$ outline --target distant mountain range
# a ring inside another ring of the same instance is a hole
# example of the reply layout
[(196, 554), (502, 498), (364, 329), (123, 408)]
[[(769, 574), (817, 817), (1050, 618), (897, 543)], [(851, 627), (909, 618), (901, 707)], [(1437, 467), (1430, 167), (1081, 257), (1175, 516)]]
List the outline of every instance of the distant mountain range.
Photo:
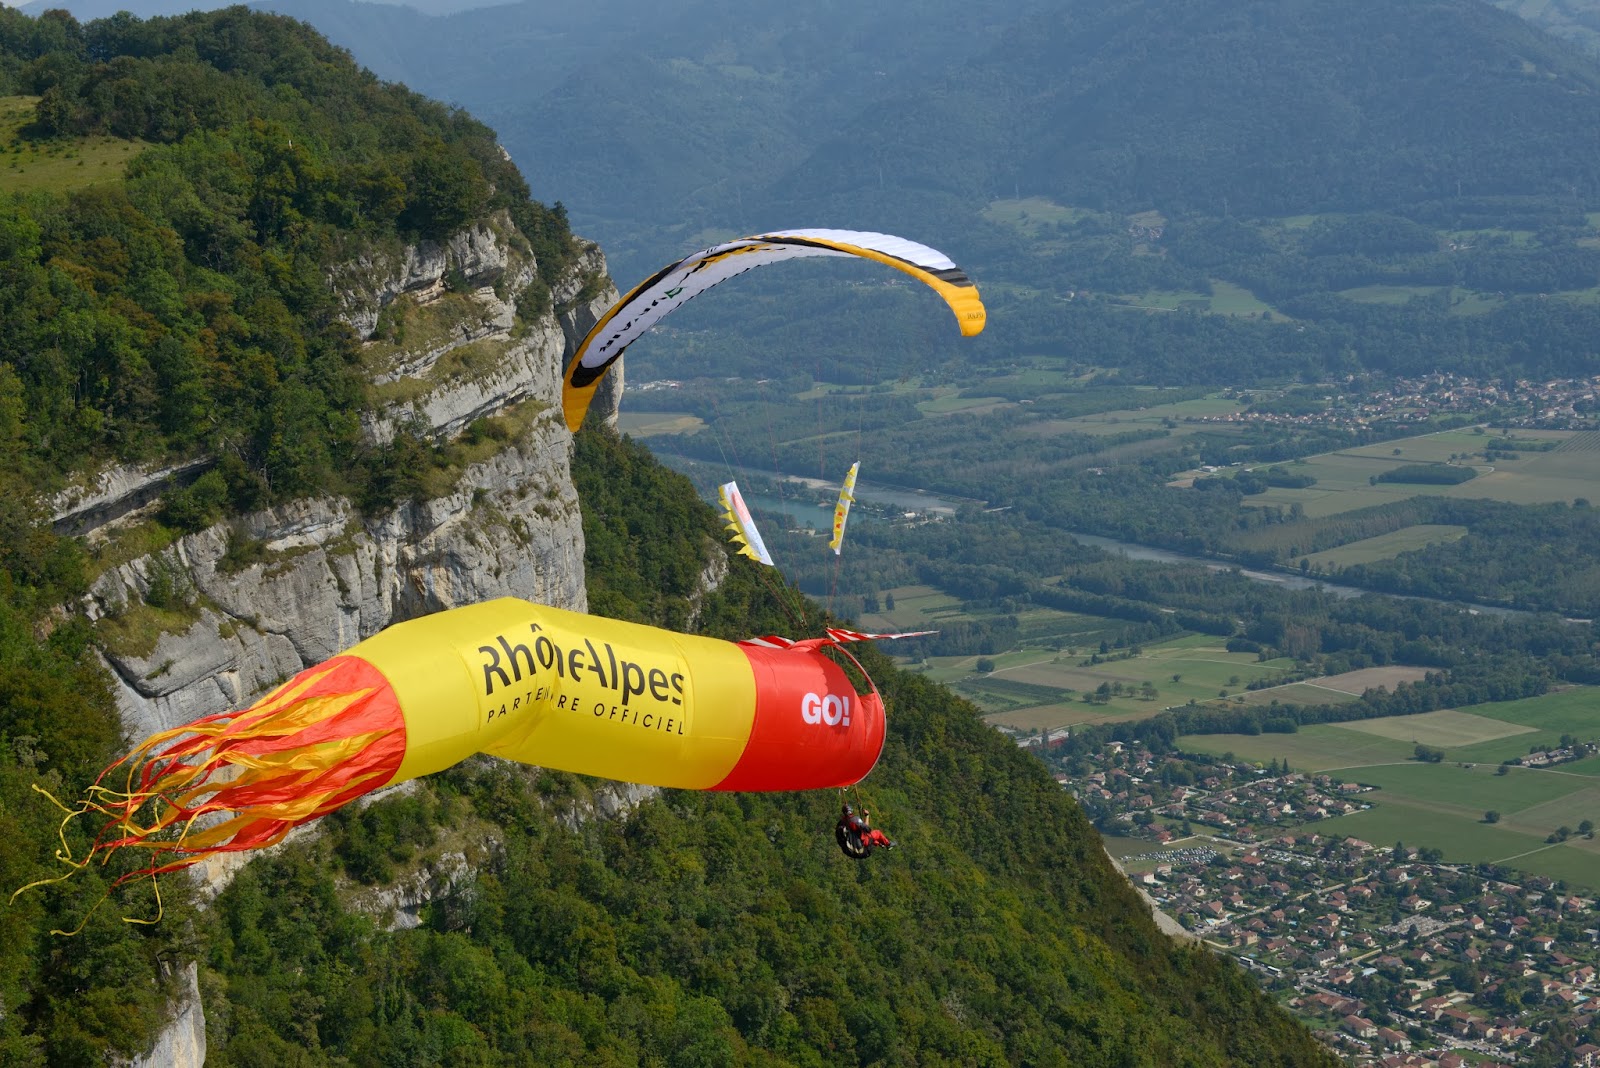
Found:
[[(823, 219), (949, 233), (957, 216), (963, 230), (994, 197), (1040, 195), (1064, 205), (1182, 215), (1286, 215), (1329, 210), (1394, 210), (1459, 197), (1569, 197), (1588, 205), (1600, 199), (1600, 143), (1586, 132), (1600, 101), (1600, 65), (1576, 48), (1481, 0), (1440, 0), (1399, 6), (1379, 0), (1120, 0), (1062, 5), (1023, 0), (974, 5), (932, 0), (911, 9), (821, 0), (802, 9), (764, 0), (687, 0), (670, 8), (628, 0), (562, 5), (529, 1), (438, 18), (347, 0), (272, 0), (270, 8), (312, 22), (376, 72), (467, 108), (495, 127), (538, 195), (566, 203), (578, 228), (601, 241), (628, 276), (720, 233)], [(1564, 5), (1503, 4), (1519, 13), (1580, 20), (1600, 5), (1570, 0)]]
[[(344, 0), (272, 0), (258, 5), (308, 21), (381, 76), (466, 108), (495, 127), (538, 196), (565, 202), (578, 228), (601, 241), (629, 275), (722, 232), (849, 217), (857, 226), (944, 231), (997, 197), (1042, 196), (1063, 205), (1171, 215), (1286, 215), (1329, 210), (1393, 210), (1460, 197), (1567, 197), (1586, 204), (1600, 201), (1600, 142), (1588, 135), (1600, 96), (1600, 67), (1589, 55), (1534, 28), (1535, 21), (1573, 37), (1600, 26), (1600, 0), (1496, 0), (1441, 0), (1399, 5), (1378, 0), (1106, 0), (1057, 4), (1033, 0), (881, 6), (821, 0), (799, 9), (776, 0), (686, 0), (673, 6), (614, 0), (575, 5), (533, 0), (482, 8), (470, 0), (408, 0), (407, 6)], [(68, 0), (82, 18), (125, 7), (149, 14), (194, 6), (193, 0)]]

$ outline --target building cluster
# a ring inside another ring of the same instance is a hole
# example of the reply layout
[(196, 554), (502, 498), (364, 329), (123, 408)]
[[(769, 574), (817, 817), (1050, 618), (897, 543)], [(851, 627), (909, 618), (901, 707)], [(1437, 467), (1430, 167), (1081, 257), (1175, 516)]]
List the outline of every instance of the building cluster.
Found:
[(1309, 821), (1353, 813), (1371, 807), (1362, 797), (1370, 788), (1299, 773), (1270, 774), (1253, 765), (1221, 762), (1205, 769), (1192, 783), (1179, 781), (1191, 775), (1173, 770), (1189, 764), (1174, 757), (1156, 757), (1148, 751), (1111, 742), (1108, 751), (1114, 762), (1080, 776), (1060, 775), (1057, 780), (1072, 790), (1094, 820), (1110, 833), (1149, 838), (1163, 844), (1192, 833), (1196, 826), (1211, 828), (1238, 842), (1255, 842), (1272, 835), (1276, 829), (1299, 826)]
[[(1231, 424), (1259, 424), (1350, 429), (1429, 423), (1441, 416), (1491, 417), (1497, 425), (1527, 429), (1589, 430), (1600, 427), (1600, 377), (1540, 381), (1477, 380), (1460, 375), (1439, 373), (1414, 379), (1395, 379), (1382, 386), (1353, 379), (1343, 384), (1328, 384), (1328, 394), (1311, 398), (1307, 410), (1287, 412), (1269, 405), (1224, 415), (1191, 417), (1186, 421)], [(1241, 390), (1235, 396), (1247, 401), (1256, 394)]]
[(1547, 767), (1582, 759), (1595, 754), (1600, 747), (1593, 741), (1542, 751), (1534, 751), (1514, 762), (1531, 768)]
[(1600, 934), (1592, 925), (1594, 900), (1557, 891), (1552, 883), (1536, 878), (1520, 884), (1481, 875), (1474, 870), (1418, 861), (1418, 850), (1301, 834), (1197, 864), (1164, 860), (1134, 878), (1162, 908), (1212, 945), (1226, 949), (1255, 971), (1330, 1045), (1361, 1065), (1443, 1064), (1448, 1054), (1511, 1064), (1528, 1048), (1559, 1039), (1581, 1057), (1574, 1064), (1600, 1063), (1600, 1048), (1588, 1041), (1594, 1029), (1593, 999), (1599, 994)]
[[(1328, 816), (1362, 804), (1365, 787), (1287, 771), (1221, 761), (1208, 765), (1156, 755), (1136, 745), (1109, 745), (1061, 777), (1109, 832), (1173, 842), (1173, 847), (1123, 859), (1129, 877), (1160, 909), (1215, 949), (1232, 954), (1351, 1065), (1417, 1068), (1451, 1065), (1507, 1066), (1534, 1061), (1600, 1067), (1600, 927), (1593, 901), (1540, 876), (1511, 881), (1499, 870), (1443, 864), (1438, 850), (1319, 834), (1303, 825), (1318, 810)], [(1185, 821), (1192, 838), (1178, 833)]]

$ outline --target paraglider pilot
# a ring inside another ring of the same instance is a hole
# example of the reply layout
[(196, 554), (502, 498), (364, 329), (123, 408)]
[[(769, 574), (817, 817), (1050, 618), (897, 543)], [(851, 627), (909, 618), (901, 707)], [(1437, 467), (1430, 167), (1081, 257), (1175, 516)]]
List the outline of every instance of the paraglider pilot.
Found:
[(835, 830), (836, 839), (842, 851), (853, 859), (864, 859), (873, 848), (894, 848), (894, 843), (880, 830), (870, 825), (870, 813), (864, 808), (858, 815), (849, 803), (845, 803)]

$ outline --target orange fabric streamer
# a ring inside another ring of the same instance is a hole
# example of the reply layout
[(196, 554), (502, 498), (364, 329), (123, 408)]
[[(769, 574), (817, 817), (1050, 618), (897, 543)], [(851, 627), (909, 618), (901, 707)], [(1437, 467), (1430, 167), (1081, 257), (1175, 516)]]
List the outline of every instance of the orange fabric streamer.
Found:
[[(257, 848), (278, 842), (296, 826), (329, 813), (358, 796), (385, 785), (399, 767), (406, 748), (405, 722), (394, 692), (382, 674), (359, 657), (341, 656), (297, 677), (248, 708), (207, 717), (152, 736), (99, 776), (82, 811), (109, 816), (90, 851), (104, 862), (119, 848), (148, 849), (155, 857), (150, 865), (122, 876), (116, 882), (182, 869), (216, 854)], [(118, 791), (102, 784), (120, 766), (127, 766), (127, 789)], [(229, 814), (212, 825), (206, 818)]]

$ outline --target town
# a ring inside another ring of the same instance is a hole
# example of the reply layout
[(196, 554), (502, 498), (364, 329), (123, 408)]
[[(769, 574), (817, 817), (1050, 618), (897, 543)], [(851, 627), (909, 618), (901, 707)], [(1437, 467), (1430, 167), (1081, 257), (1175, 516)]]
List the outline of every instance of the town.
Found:
[(1233, 390), (1225, 394), (1248, 405), (1244, 410), (1223, 415), (1187, 417), (1185, 421), (1228, 424), (1257, 424), (1361, 430), (1380, 425), (1430, 424), (1453, 415), (1509, 428), (1560, 430), (1591, 430), (1600, 428), (1600, 376), (1537, 382), (1525, 380), (1482, 380), (1451, 373), (1437, 373), (1417, 378), (1378, 379), (1352, 376), (1343, 383), (1298, 390), (1287, 396), (1276, 391)]
[[(1600, 1032), (1588, 1007), (1599, 994), (1600, 934), (1593, 917), (1594, 900), (1550, 879), (1477, 866), (1444, 863), (1440, 851), (1402, 842), (1380, 844), (1314, 832), (1315, 821), (1369, 807), (1372, 788), (1322, 775), (1306, 775), (1274, 760), (1265, 767), (1230, 760), (1152, 752), (1140, 745), (1111, 741), (1095, 754), (1075, 756), (1073, 773), (1057, 775), (1108, 837), (1148, 839), (1156, 848), (1123, 856), (1117, 863), (1156, 910), (1212, 949), (1232, 954), (1350, 1065), (1391, 1067), (1525, 1064), (1536, 1047), (1562, 1065), (1600, 1066)], [(1577, 744), (1517, 761), (1530, 767), (1587, 758), (1595, 747)], [(1594, 825), (1586, 821), (1567, 833), (1593, 835)]]

